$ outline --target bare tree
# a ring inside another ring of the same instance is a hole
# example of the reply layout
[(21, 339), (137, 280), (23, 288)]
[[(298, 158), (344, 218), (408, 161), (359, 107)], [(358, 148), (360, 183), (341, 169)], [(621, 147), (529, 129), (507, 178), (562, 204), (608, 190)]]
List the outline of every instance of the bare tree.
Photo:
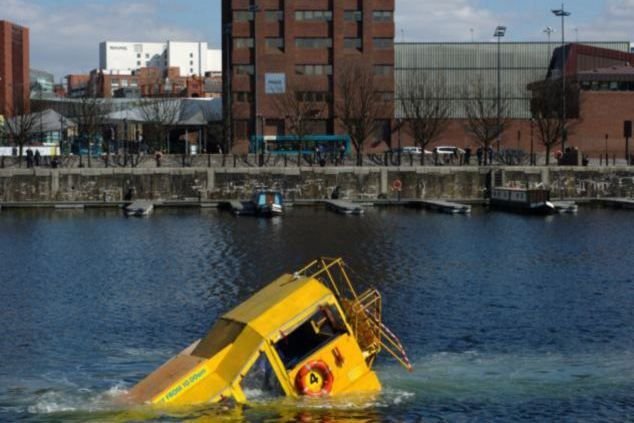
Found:
[(350, 138), (358, 154), (358, 165), (361, 165), (364, 142), (381, 127), (381, 121), (378, 120), (382, 113), (384, 105), (380, 100), (380, 96), (376, 90), (375, 78), (372, 66), (356, 61), (347, 61), (342, 63), (341, 67), (338, 71), (337, 87), (341, 100), (337, 101), (335, 107), (337, 115)]
[(528, 87), (532, 89), (531, 108), (532, 118), (536, 126), (539, 139), (541, 143), (546, 149), (546, 165), (550, 165), (550, 154), (552, 149), (557, 143), (562, 141), (562, 137), (566, 137), (571, 126), (569, 118), (579, 116), (579, 103), (580, 99), (578, 87), (570, 81), (566, 83), (565, 91), (567, 107), (565, 117), (563, 116), (562, 97), (563, 86), (558, 80), (546, 80)]
[[(406, 121), (404, 127), (408, 129), (415, 141), (415, 143), (423, 149), (439, 137), (447, 128), (449, 124), (450, 107), (447, 100), (448, 96), (446, 84), (444, 80), (440, 79), (432, 81), (425, 77), (415, 82), (410, 86), (402, 87), (399, 96), (403, 115)], [(422, 156), (424, 161), (424, 153)]]
[(180, 114), (181, 100), (174, 98), (162, 98), (160, 99), (145, 99), (141, 102), (140, 111), (145, 124), (149, 130), (149, 137), (146, 137), (146, 141), (150, 147), (155, 150), (165, 150), (168, 145), (168, 139), (171, 129), (178, 121)]
[[(203, 129), (205, 150), (210, 154), (210, 145), (216, 145), (218, 147), (223, 148), (224, 140), (223, 141), (224, 127), (223, 116), (222, 112), (215, 109), (212, 101), (201, 101), (199, 108), (202, 115), (206, 123)], [(224, 149), (220, 151), (226, 152)], [(210, 142), (211, 139), (214, 142)]]
[(74, 105), (73, 118), (78, 125), (78, 131), (82, 142), (85, 140), (88, 152), (87, 157), (88, 167), (92, 166), (93, 147), (100, 141), (103, 129), (108, 123), (106, 116), (105, 100), (93, 96), (87, 95), (78, 100)]
[(30, 113), (29, 100), (24, 98), (20, 95), (16, 95), (12, 104), (8, 105), (6, 111), (8, 116), (14, 116), (6, 120), (0, 131), (4, 137), (9, 138), (14, 144), (18, 146), (18, 163), (21, 168), (24, 147), (32, 138), (36, 132), (39, 115), (36, 113)]
[(285, 116), (287, 125), (286, 127), (289, 133), (298, 139), (300, 152), (304, 150), (304, 141), (306, 136), (312, 133), (314, 119), (324, 116), (327, 111), (327, 102), (328, 98), (313, 98), (308, 94), (299, 90), (296, 86), (290, 85), (284, 93), (275, 94), (274, 101), (274, 106), (281, 115)]
[(484, 165), (488, 164), (489, 158), (487, 152), (491, 147), (492, 141), (499, 139), (510, 123), (509, 114), (509, 100), (502, 95), (498, 101), (496, 88), (493, 86), (488, 86), (480, 79), (473, 81), (463, 94), (464, 102), (464, 108), (466, 117), (465, 124), (465, 130), (482, 146), (484, 153)]

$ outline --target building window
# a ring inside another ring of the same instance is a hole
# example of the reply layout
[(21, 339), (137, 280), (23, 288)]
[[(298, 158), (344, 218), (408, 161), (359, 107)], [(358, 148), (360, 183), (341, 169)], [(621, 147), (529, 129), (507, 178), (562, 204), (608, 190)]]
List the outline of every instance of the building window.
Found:
[(330, 101), (331, 97), (330, 93), (326, 92), (297, 92), (296, 95), (297, 100), (304, 102), (325, 102)]
[(141, 67), (139, 66), (141, 66), (141, 61), (137, 61), (137, 66)]
[(137, 59), (140, 59), (141, 58), (141, 54), (139, 52), (137, 55)]
[(252, 38), (234, 38), (234, 48), (253, 48), (254, 44), (254, 39)]
[(282, 10), (267, 10), (265, 13), (265, 17), (267, 21), (272, 22), (279, 21), (283, 21), (284, 19), (284, 11)]
[(146, 60), (147, 59), (151, 58), (150, 57), (150, 56), (147, 52), (145, 55)]
[(237, 11), (233, 11), (233, 21), (236, 22), (243, 22), (252, 21), (254, 18), (254, 13), (246, 10), (241, 10)]
[(254, 69), (253, 65), (235, 65), (234, 67), (236, 75), (251, 75), (254, 73)]
[(378, 76), (387, 76), (392, 75), (393, 69), (393, 65), (375, 65), (374, 68), (374, 74)]
[(284, 39), (282, 38), (266, 38), (265, 42), (267, 50), (278, 51), (283, 51), (284, 47)]
[(387, 10), (377, 10), (373, 11), (373, 20), (379, 22), (391, 22), (393, 19), (393, 11)]
[(373, 38), (373, 44), (374, 48), (381, 49), (387, 49), (392, 48), (394, 47), (393, 38)]
[(301, 11), (295, 11), (295, 21), (332, 21), (332, 11), (327, 11), (315, 10), (311, 11), (307, 10)]
[(296, 38), (295, 43), (296, 47), (301, 48), (332, 48), (332, 38)]
[(193, 58), (194, 56), (193, 52), (192, 54), (191, 52), (189, 55), (190, 58)]
[(190, 68), (190, 72), (189, 70), (190, 74), (194, 74), (194, 69)]
[(194, 61), (190, 61), (190, 66), (193, 66), (194, 65)]
[(298, 75), (310, 75), (308, 76), (317, 75), (332, 75), (332, 65), (295, 65), (295, 73)]
[(362, 39), (360, 38), (345, 38), (344, 41), (344, 48), (347, 49), (356, 49), (361, 50), (362, 48)]
[(344, 11), (344, 20), (347, 21), (354, 21), (359, 22), (363, 20), (363, 12), (359, 10), (346, 10), (348, 11)]
[(235, 102), (248, 103), (252, 103), (253, 101), (253, 93), (249, 92), (234, 92), (234, 100)]

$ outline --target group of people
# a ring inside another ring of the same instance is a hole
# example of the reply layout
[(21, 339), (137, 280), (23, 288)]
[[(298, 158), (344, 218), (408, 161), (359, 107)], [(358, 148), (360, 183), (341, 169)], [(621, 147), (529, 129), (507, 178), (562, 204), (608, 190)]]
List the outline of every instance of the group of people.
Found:
[[(320, 164), (322, 167), (326, 165), (327, 156), (325, 147), (321, 144), (317, 144), (314, 148), (314, 158), (315, 162)], [(335, 164), (339, 164), (344, 162), (345, 158), (346, 150), (345, 144), (341, 143), (336, 147), (336, 151), (331, 152), (334, 159)]]
[(485, 162), (489, 163), (487, 164), (492, 164), (493, 160), (493, 152), (494, 154), (493, 148), (489, 146), (486, 150), (479, 146), (477, 150), (476, 149), (476, 154), (478, 162), (479, 167), (480, 166)]
[(35, 154), (31, 148), (27, 148), (26, 153), (26, 160), (27, 168), (38, 167), (41, 165), (41, 155), (39, 151), (40, 150), (35, 150)]

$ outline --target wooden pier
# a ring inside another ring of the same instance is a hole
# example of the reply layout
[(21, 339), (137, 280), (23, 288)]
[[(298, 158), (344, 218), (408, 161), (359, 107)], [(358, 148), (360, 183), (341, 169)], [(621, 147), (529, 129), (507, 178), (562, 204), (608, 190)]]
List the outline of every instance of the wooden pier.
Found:
[(554, 206), (557, 212), (562, 213), (577, 213), (578, 211), (578, 204), (572, 201), (551, 201), (551, 202)]
[(634, 199), (622, 198), (604, 198), (600, 200), (604, 205), (617, 208), (630, 209), (634, 209)]
[(324, 202), (328, 208), (336, 212), (341, 214), (352, 215), (361, 215), (365, 213), (362, 207), (353, 203), (347, 201), (341, 200), (325, 200)]
[(144, 200), (137, 200), (125, 207), (125, 212), (127, 216), (138, 216), (136, 217), (145, 216), (151, 214), (154, 208), (154, 204), (150, 201)]
[(220, 202), (218, 206), (223, 210), (227, 210), (231, 212), (237, 216), (250, 216), (255, 215), (255, 208), (252, 202), (248, 201), (234, 200), (229, 200), (231, 201)]
[(463, 204), (451, 202), (440, 200), (411, 200), (409, 204), (415, 207), (423, 208), (448, 214), (471, 214), (471, 206)]

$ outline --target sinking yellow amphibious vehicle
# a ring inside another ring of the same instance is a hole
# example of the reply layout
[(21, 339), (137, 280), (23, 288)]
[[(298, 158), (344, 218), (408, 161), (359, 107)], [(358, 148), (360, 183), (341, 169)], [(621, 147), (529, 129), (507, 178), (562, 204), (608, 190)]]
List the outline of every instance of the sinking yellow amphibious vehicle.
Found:
[(386, 350), (407, 368), (411, 367), (404, 350), (397, 338), (381, 323), (381, 298), (378, 290), (370, 289), (358, 296), (348, 276), (344, 262), (340, 259), (321, 258), (293, 274), (285, 274), (221, 317), (202, 339), (196, 341), (133, 387), (127, 396), (130, 402), (178, 406), (232, 400), (241, 404), (265, 392), (272, 395), (301, 396), (332, 396), (380, 391), (381, 385), (372, 367), (378, 352)]

